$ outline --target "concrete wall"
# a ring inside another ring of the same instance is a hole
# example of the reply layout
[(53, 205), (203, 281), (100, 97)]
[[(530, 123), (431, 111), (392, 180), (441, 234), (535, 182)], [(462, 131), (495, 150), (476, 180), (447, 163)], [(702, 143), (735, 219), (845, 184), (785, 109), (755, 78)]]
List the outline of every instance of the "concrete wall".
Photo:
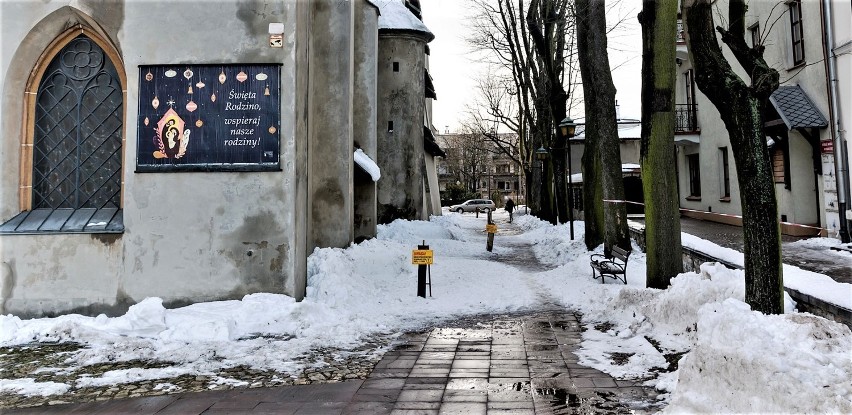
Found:
[(353, 220), (354, 215), (353, 196), (353, 136), (354, 50), (355, 10), (353, 1), (329, 0), (309, 1), (311, 13), (309, 96), (308, 142), (309, 146), (309, 180), (308, 245), (309, 253), (315, 247), (345, 247), (353, 241)]
[[(424, 79), (425, 39), (419, 36), (398, 33), (392, 34), (379, 33), (378, 75), (378, 121), (377, 126), (378, 148), (378, 164), (382, 169), (382, 179), (377, 183), (378, 223), (388, 223), (398, 218), (413, 220), (423, 217), (424, 211), (423, 179), (422, 170), (424, 162), (423, 148), (424, 98), (425, 90)], [(393, 62), (399, 63), (399, 72), (393, 72)], [(393, 131), (388, 130), (389, 122), (393, 122)]]
[[(118, 312), (148, 296), (161, 296), (169, 306), (196, 301), (231, 298), (258, 291), (286, 293), (300, 298), (305, 286), (304, 238), (305, 170), (296, 168), (304, 164), (304, 121), (295, 109), (303, 104), (300, 93), (306, 86), (297, 80), (297, 67), (304, 65), (302, 52), (306, 21), (296, 16), (305, 14), (303, 2), (270, 0), (202, 2), (114, 2), (107, 8), (97, 1), (2, 2), (2, 101), (0, 105), (0, 171), (0, 220), (7, 220), (19, 212), (18, 188), (23, 88), (41, 52), (65, 29), (77, 24), (88, 26), (111, 41), (122, 58), (127, 81), (124, 159), (124, 233), (120, 235), (0, 235), (0, 253), (4, 267), (2, 286), (4, 311), (26, 316), (70, 312)], [(247, 173), (134, 173), (137, 142), (138, 64), (238, 63), (281, 63), (281, 172)], [(285, 23), (284, 48), (269, 48), (267, 27), (272, 21)]]
[[(357, 0), (355, 6), (355, 79), (353, 119), (353, 140), (374, 162), (377, 158), (377, 62), (378, 40), (378, 10), (365, 0)], [(375, 237), (376, 233), (376, 184), (369, 175), (356, 173), (354, 188), (354, 239)]]

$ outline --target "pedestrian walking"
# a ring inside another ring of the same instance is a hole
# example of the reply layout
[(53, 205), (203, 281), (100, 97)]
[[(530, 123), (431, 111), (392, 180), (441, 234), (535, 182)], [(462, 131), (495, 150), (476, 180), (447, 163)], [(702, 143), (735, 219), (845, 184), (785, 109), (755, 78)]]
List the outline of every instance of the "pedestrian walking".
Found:
[(506, 203), (505, 204), (505, 209), (509, 214), (509, 222), (511, 223), (513, 219), (513, 212), (515, 205), (512, 199), (508, 199)]

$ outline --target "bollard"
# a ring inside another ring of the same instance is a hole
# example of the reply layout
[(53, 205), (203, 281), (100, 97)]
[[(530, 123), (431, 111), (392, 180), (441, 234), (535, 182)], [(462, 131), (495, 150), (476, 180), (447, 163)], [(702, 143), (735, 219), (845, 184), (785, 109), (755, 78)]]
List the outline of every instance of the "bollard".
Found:
[(474, 217), (478, 218), (479, 216), (478, 217), (479, 213), (479, 208), (477, 208), (479, 207), (475, 208), (475, 214), (476, 216)]
[(492, 252), (495, 232), (496, 232), (496, 225), (493, 223), (491, 210), (489, 210), (487, 214), (487, 225), (486, 229), (487, 231), (487, 243), (486, 248), (488, 252)]

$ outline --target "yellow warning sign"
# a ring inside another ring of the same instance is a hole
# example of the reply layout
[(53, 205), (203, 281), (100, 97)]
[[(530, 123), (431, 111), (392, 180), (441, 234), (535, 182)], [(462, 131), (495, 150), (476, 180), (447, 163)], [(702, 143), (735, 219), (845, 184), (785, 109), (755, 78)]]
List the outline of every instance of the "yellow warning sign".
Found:
[(412, 265), (429, 265), (433, 264), (433, 250), (412, 250)]
[(495, 224), (487, 224), (486, 227), (486, 232), (489, 233), (496, 233), (497, 231), (497, 225)]

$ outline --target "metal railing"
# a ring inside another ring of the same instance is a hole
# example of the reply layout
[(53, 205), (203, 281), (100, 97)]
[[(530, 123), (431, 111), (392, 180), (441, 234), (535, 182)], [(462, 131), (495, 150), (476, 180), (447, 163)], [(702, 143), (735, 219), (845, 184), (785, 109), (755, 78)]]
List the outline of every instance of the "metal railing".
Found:
[(699, 132), (697, 114), (697, 104), (676, 104), (675, 113), (675, 133), (694, 133)]

